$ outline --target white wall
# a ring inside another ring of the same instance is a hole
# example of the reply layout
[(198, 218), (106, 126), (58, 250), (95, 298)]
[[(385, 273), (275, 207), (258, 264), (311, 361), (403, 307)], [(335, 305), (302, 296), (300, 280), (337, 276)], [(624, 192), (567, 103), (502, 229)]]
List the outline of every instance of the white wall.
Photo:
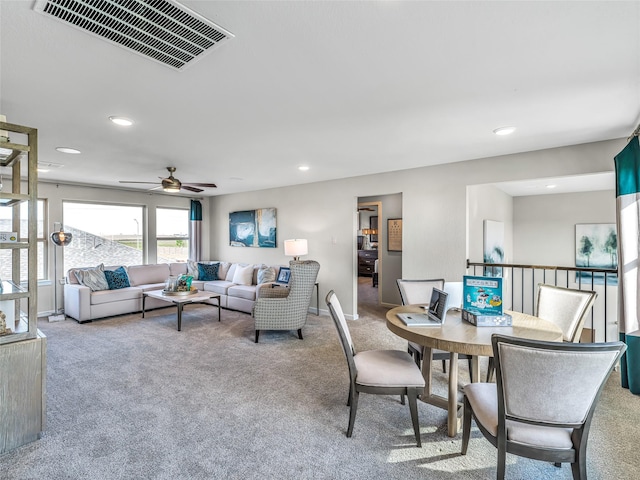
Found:
[(616, 224), (616, 214), (615, 189), (604, 191), (550, 195), (514, 197), (514, 263), (527, 263), (534, 262), (539, 265), (575, 266), (575, 224), (608, 223)]
[[(48, 216), (47, 223), (49, 233), (53, 232), (54, 223), (63, 222), (62, 213), (62, 202), (68, 200), (146, 206), (146, 221), (150, 234), (154, 239), (156, 227), (155, 212), (155, 207), (171, 207), (190, 208), (190, 198), (154, 192), (135, 192), (122, 190), (48, 183), (39, 182), (38, 187), (38, 198), (43, 198), (48, 200)], [(45, 315), (54, 310), (54, 291), (52, 282), (41, 282), (38, 291), (38, 309), (39, 315)], [(208, 224), (210, 216), (207, 209), (208, 203), (203, 201), (203, 257), (208, 259), (210, 242), (209, 235), (210, 228)], [(48, 241), (48, 264), (49, 278), (54, 279), (53, 252), (54, 244)], [(156, 242), (151, 242), (147, 245), (148, 263), (154, 263), (156, 259)], [(58, 265), (58, 276), (62, 277), (67, 272), (62, 272), (63, 266), (63, 249), (62, 254), (57, 255)], [(62, 294), (62, 288), (58, 288), (58, 306), (63, 305)]]
[[(616, 210), (615, 189), (605, 191), (518, 197), (514, 198), (514, 263), (544, 265), (554, 265), (570, 267), (575, 266), (575, 224), (616, 223)], [(604, 318), (605, 307), (607, 314), (606, 338), (601, 324), (596, 323), (596, 341), (617, 340), (617, 286), (607, 286), (606, 293), (603, 285), (594, 285), (593, 289), (599, 294), (594, 309), (594, 318), (598, 321)], [(558, 273), (558, 284), (576, 288), (575, 276)], [(590, 316), (585, 326), (592, 327)], [(583, 288), (591, 289), (591, 285), (583, 285)], [(538, 277), (533, 283), (544, 280)], [(546, 274), (553, 275), (553, 271)]]
[(240, 194), (218, 196), (210, 198), (211, 222), (211, 257), (232, 261), (279, 263), (289, 262), (281, 249), (247, 249), (229, 246), (228, 219), (231, 211), (270, 207), (277, 208), (278, 230), (278, 246), (283, 239), (301, 237), (309, 240), (309, 258), (320, 261), (319, 281), (322, 297), (332, 288), (337, 292), (347, 316), (356, 313), (356, 249), (354, 232), (357, 228), (357, 198), (402, 193), (403, 239), (402, 273), (405, 278), (432, 278), (459, 279), (466, 273), (467, 243), (467, 186), (515, 180), (613, 171), (613, 157), (625, 146), (624, 139), (615, 140), (429, 167)]
[(498, 221), (504, 223), (504, 263), (511, 263), (513, 258), (513, 224), (514, 218), (513, 197), (491, 185), (477, 185), (468, 187), (467, 191), (468, 211), (468, 251), (467, 258), (473, 262), (483, 262), (484, 234), (484, 220)]

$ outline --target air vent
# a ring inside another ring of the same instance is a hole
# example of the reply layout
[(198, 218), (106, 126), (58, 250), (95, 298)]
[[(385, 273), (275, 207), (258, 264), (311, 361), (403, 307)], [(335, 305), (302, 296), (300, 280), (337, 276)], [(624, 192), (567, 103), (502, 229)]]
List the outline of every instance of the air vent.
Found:
[(234, 35), (176, 2), (168, 0), (37, 0), (33, 8), (38, 12), (55, 18), (91, 34), (107, 40), (127, 49), (181, 71), (193, 61), (217, 46), (230, 40)]

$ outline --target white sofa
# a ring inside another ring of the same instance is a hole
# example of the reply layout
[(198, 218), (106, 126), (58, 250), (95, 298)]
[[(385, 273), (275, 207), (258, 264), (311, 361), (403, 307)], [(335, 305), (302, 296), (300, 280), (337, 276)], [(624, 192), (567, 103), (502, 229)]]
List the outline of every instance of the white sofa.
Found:
[[(81, 323), (91, 321), (95, 319), (141, 311), (143, 291), (163, 289), (168, 277), (187, 273), (187, 263), (137, 265), (126, 267), (130, 286), (114, 290), (93, 291), (88, 287), (80, 284), (75, 274), (75, 269), (69, 269), (64, 287), (64, 308), (65, 314)], [(219, 294), (221, 307), (250, 313), (259, 291), (258, 272), (262, 265), (253, 265), (252, 285), (233, 284), (235, 270), (240, 264), (231, 264), (224, 279), (206, 281), (194, 280), (192, 285), (200, 290), (209, 291)], [(145, 310), (170, 306), (168, 302), (152, 298), (146, 298)], [(115, 270), (119, 266), (105, 267), (105, 270)], [(280, 266), (272, 266), (276, 275)], [(212, 299), (211, 304), (217, 305), (217, 301)]]

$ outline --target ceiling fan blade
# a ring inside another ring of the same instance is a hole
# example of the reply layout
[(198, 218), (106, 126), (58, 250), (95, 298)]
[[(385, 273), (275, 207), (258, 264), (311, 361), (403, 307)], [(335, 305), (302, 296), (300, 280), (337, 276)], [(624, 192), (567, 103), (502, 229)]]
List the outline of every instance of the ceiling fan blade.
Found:
[(119, 181), (119, 183), (129, 183), (146, 184), (158, 184), (158, 182), (153, 182), (135, 181)]
[(181, 189), (190, 191), (198, 193), (203, 191), (202, 189), (193, 187), (183, 184), (182, 183)]
[(151, 188), (146, 191), (152, 191), (157, 190), (162, 188), (162, 185), (158, 185), (156, 186)]
[(187, 185), (191, 186), (200, 187), (217, 188), (217, 185), (212, 183), (193, 183), (190, 182), (186, 183), (182, 183), (182, 185)]

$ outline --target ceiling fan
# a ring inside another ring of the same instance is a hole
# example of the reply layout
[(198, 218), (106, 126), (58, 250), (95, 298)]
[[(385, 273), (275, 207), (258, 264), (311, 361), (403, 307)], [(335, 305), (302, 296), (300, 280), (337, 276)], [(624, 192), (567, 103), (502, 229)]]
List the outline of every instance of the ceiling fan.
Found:
[(198, 187), (218, 188), (214, 183), (183, 183), (172, 175), (176, 171), (176, 167), (166, 167), (170, 174), (169, 177), (165, 178), (159, 177), (161, 181), (159, 182), (126, 181), (120, 181), (120, 183), (156, 184), (154, 185), (158, 185), (150, 190), (162, 188), (165, 192), (176, 193), (182, 190), (187, 190), (193, 192), (202, 192), (204, 189)]

